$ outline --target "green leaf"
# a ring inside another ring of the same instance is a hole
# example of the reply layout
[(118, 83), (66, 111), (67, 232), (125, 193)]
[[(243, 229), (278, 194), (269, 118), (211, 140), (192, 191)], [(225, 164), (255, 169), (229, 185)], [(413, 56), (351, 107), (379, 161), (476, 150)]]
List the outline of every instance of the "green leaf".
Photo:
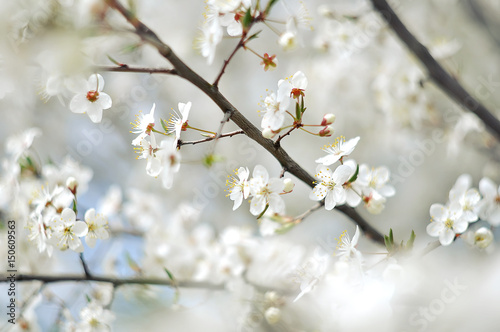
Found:
[(243, 18), (242, 23), (244, 31), (245, 30), (251, 25), (253, 19), (251, 11), (253, 10), (250, 7), (246, 12), (244, 17)]
[(132, 270), (136, 272), (140, 272), (141, 270), (138, 264), (133, 260), (128, 252), (126, 252), (126, 259), (129, 266)]
[(296, 103), (296, 120), (299, 121), (300, 121), (301, 117), (301, 112), (299, 104), (300, 103)]
[(258, 38), (258, 35), (263, 31), (261, 30), (253, 34), (249, 37), (248, 37), (246, 41), (248, 42), (249, 41), (253, 39)]
[(267, 6), (265, 10), (265, 14), (268, 15), (272, 7), (276, 4), (278, 0), (270, 0), (267, 5)]
[(170, 280), (174, 283), (176, 283), (176, 280), (173, 275), (168, 269), (164, 267), (164, 270), (167, 274)]
[(384, 242), (386, 247), (389, 253), (390, 252), (392, 251), (392, 245), (390, 241), (388, 236), (386, 235), (384, 235)]
[(413, 230), (412, 231), (412, 232), (410, 236), (410, 238), (407, 242), (406, 244), (406, 248), (407, 250), (411, 250), (413, 248), (415, 237), (416, 239), (416, 236)]
[(113, 63), (119, 66), (121, 66), (123, 65), (109, 55), (107, 55), (107, 58)]
[(85, 294), (86, 299), (88, 303), (92, 302), (92, 300), (88, 294)]
[(394, 244), (393, 231), (391, 227), (389, 234), (389, 239), (392, 245)]
[(359, 164), (357, 164), (355, 174), (354, 172), (353, 176), (347, 181), (351, 183), (355, 181), (356, 181), (357, 177), (359, 173)]
[(218, 155), (210, 154), (211, 155), (206, 155), (203, 160), (203, 162), (204, 166), (209, 168), (212, 167), (215, 163), (220, 162), (224, 160), (224, 157)]

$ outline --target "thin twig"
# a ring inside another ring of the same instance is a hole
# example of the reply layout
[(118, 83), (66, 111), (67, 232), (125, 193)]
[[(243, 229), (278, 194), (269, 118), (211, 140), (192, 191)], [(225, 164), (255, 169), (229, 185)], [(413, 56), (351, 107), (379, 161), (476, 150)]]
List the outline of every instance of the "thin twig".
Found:
[(295, 223), (299, 223), (308, 216), (315, 211), (321, 208), (324, 204), (323, 202), (319, 202), (309, 209), (300, 215), (295, 217), (294, 220)]
[[(116, 0), (106, 0), (107, 4), (121, 13), (135, 29), (138, 36), (156, 48), (161, 55), (176, 69), (178, 75), (190, 82), (198, 88), (214, 101), (223, 112), (231, 111), (231, 119), (237, 126), (243, 130), (248, 137), (255, 141), (275, 157), (282, 166), (287, 168), (288, 172), (292, 174), (312, 188), (314, 184), (315, 179), (294, 160), (288, 154), (283, 148), (275, 146), (272, 140), (263, 137), (261, 131), (241, 113), (219, 92), (218, 88), (209, 83), (185, 64), (172, 50), (169, 46), (162, 42), (156, 34), (140, 21), (135, 16)], [(353, 208), (346, 206), (340, 206), (335, 208), (342, 212), (352, 219), (363, 231), (367, 237), (380, 244), (384, 245), (384, 237), (374, 228)]]
[(470, 95), (455, 78), (454, 78), (432, 57), (427, 48), (418, 41), (409, 31), (389, 5), (386, 0), (371, 0), (373, 5), (397, 35), (406, 45), (411, 52), (417, 57), (427, 70), (430, 77), (447, 95), (458, 103), (464, 108), (467, 109), (477, 115), (492, 134), (500, 141), (500, 121), (484, 106)]
[(246, 36), (246, 34), (243, 34), (238, 43), (231, 54), (230, 55), (227, 60), (225, 60), (222, 68), (213, 84), (214, 87), (218, 87), (219, 82), (227, 67), (229, 63), (232, 59), (238, 50), (244, 46), (244, 39)]
[(132, 67), (130, 67), (127, 65), (123, 65), (121, 66), (98, 66), (94, 67), (95, 70), (99, 72), (107, 71), (110, 72), (124, 72), (135, 73), (164, 74), (177, 75), (176, 71), (175, 69), (157, 68)]
[[(186, 145), (190, 144), (193, 145), (205, 142), (211, 141), (215, 139), (215, 137), (209, 137), (207, 138), (194, 141), (185, 141), (179, 140), (178, 143), (179, 146)], [(225, 134), (221, 134), (219, 137), (219, 138), (230, 137), (240, 134), (244, 134), (244, 131), (240, 130), (239, 130), (231, 132)]]
[(81, 262), (84, 270), (85, 275), (87, 278), (91, 278), (92, 276), (92, 274), (91, 274), (87, 264), (84, 259), (83, 254), (84, 253), (80, 253), (79, 256)]

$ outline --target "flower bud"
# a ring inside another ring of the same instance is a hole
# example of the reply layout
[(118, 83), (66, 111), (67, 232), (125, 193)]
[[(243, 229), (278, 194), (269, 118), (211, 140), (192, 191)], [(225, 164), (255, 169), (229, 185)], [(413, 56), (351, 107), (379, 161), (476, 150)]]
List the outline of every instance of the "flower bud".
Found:
[(321, 124), (322, 126), (326, 126), (334, 123), (336, 118), (334, 114), (328, 113), (330, 114), (325, 114), (322, 120)]
[(269, 307), (265, 312), (265, 318), (267, 322), (271, 325), (278, 323), (281, 318), (281, 310), (275, 307)]
[(263, 137), (266, 138), (270, 139), (274, 137), (277, 134), (269, 128), (265, 128), (262, 132)]
[(474, 244), (478, 247), (482, 249), (488, 247), (491, 243), (493, 239), (493, 234), (490, 229), (489, 229), (485, 227), (480, 227), (474, 234)]
[(76, 195), (76, 191), (78, 186), (78, 184), (77, 180), (73, 177), (68, 177), (66, 181), (66, 185), (69, 190), (75, 195)]
[(333, 133), (334, 131), (332, 127), (330, 126), (326, 126), (326, 127), (320, 130), (319, 135), (321, 137), (330, 137)]
[(288, 193), (292, 192), (295, 185), (291, 179), (289, 178), (287, 178), (283, 180), (284, 186), (283, 192)]

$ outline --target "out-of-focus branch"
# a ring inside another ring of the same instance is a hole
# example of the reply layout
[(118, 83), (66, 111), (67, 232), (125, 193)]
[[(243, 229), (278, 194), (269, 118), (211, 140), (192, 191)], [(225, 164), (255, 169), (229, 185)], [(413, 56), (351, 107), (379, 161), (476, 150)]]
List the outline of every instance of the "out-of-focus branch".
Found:
[[(150, 285), (169, 286), (173, 286), (172, 282), (169, 278), (163, 279), (141, 278), (118, 278), (98, 276), (92, 275), (93, 276), (77, 275), (52, 275), (20, 274), (16, 276), (16, 282), (38, 281), (46, 284), (50, 283), (69, 282), (101, 282), (113, 284), (114, 286), (118, 286), (131, 284)], [(200, 282), (181, 281), (177, 283), (179, 287), (188, 288), (199, 288), (217, 290), (224, 290), (224, 284), (215, 284)], [(0, 282), (11, 282), (6, 278), (0, 278)]]
[[(156, 34), (140, 21), (135, 16), (116, 0), (105, 0), (108, 5), (120, 12), (135, 29), (138, 36), (146, 42), (154, 46), (163, 57), (169, 61), (176, 71), (177, 75), (187, 80), (197, 87), (216, 103), (223, 112), (230, 115), (230, 119), (250, 138), (255, 141), (273, 155), (286, 170), (313, 188), (315, 179), (296, 162), (290, 157), (286, 151), (279, 146), (276, 146), (272, 140), (263, 137), (261, 131), (244, 116), (220, 93), (217, 87), (212, 85), (200, 76), (179, 59), (169, 46), (163, 43)], [(353, 208), (346, 206), (341, 206), (336, 208), (351, 218), (363, 231), (367, 237), (383, 245), (384, 241), (383, 236), (375, 229)]]
[(391, 28), (406, 45), (411, 52), (417, 57), (427, 70), (430, 77), (448, 96), (460, 104), (463, 108), (467, 109), (477, 115), (482, 121), (491, 133), (500, 141), (500, 121), (484, 106), (470, 95), (455, 78), (454, 78), (434, 59), (425, 46), (420, 43), (406, 27), (389, 5), (386, 0), (370, 0), (375, 8), (387, 22)]
[(97, 66), (93, 68), (97, 71), (122, 72), (137, 73), (144, 73), (155, 74), (153, 73), (166, 74), (177, 75), (175, 69), (153, 68), (148, 68), (130, 67), (127, 65), (123, 65), (119, 66)]

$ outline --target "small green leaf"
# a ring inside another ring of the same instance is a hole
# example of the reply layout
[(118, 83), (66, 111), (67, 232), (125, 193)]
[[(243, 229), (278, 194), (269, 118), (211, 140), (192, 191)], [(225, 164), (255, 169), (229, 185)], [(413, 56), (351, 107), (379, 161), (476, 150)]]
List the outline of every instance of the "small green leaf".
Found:
[(394, 243), (393, 232), (391, 227), (389, 235), (389, 239), (391, 243), (392, 246)]
[(265, 14), (268, 15), (270, 11), (273, 6), (274, 5), (275, 5), (278, 0), (270, 0), (267, 5), (267, 6), (265, 10)]
[(295, 223), (288, 223), (282, 226), (282, 227), (275, 230), (275, 234), (283, 234), (289, 231), (295, 226), (298, 225)]
[(253, 39), (258, 38), (258, 35), (263, 31), (261, 30), (253, 34), (249, 37), (248, 37), (246, 41), (248, 42), (249, 41)]
[(173, 275), (168, 269), (164, 267), (164, 270), (167, 274), (170, 280), (174, 283), (176, 283), (176, 280)]
[(357, 177), (359, 173), (359, 164), (357, 164), (356, 170), (352, 177), (347, 181), (351, 183), (355, 181), (356, 181)]
[(126, 252), (126, 259), (129, 266), (132, 270), (136, 272), (140, 272), (141, 270), (138, 264), (133, 260), (128, 252)]
[(251, 25), (253, 19), (252, 14), (252, 10), (250, 7), (246, 12), (244, 17), (243, 18), (242, 23), (244, 31), (245, 30)]
[(92, 300), (88, 294), (85, 294), (86, 299), (88, 303), (92, 302)]
[(107, 58), (113, 63), (119, 66), (121, 66), (123, 65), (109, 55), (107, 55)]
[(412, 232), (410, 236), (410, 238), (407, 242), (406, 244), (406, 248), (407, 250), (411, 250), (413, 248), (415, 237), (416, 239), (416, 236), (413, 230), (412, 231)]
[(296, 120), (299, 121), (300, 121), (301, 117), (301, 112), (299, 104), (300, 103), (296, 103)]

